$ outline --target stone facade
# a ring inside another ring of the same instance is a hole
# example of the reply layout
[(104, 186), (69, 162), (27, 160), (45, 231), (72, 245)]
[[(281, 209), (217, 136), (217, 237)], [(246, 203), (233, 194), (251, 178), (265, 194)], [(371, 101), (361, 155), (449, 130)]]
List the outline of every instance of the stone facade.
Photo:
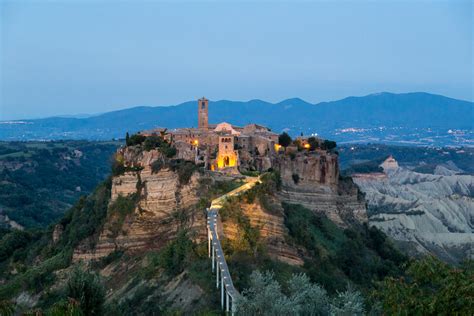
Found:
[(198, 100), (198, 128), (201, 130), (207, 130), (208, 128), (208, 100), (204, 97)]

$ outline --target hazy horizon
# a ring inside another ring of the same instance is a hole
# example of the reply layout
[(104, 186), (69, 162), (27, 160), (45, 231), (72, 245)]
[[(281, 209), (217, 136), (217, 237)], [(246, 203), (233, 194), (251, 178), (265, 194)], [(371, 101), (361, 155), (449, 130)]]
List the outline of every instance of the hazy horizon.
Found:
[(320, 103), (329, 102), (334, 102), (342, 100), (346, 98), (353, 97), (363, 97), (385, 93), (392, 94), (401, 94), (422, 93), (426, 93), (463, 101), (472, 102), (474, 103), (473, 101), (454, 98), (424, 91), (402, 92), (397, 93), (389, 91), (382, 91), (361, 95), (353, 95), (335, 99), (327, 100), (323, 100), (316, 102), (311, 102), (305, 99), (298, 97), (292, 97), (274, 101), (270, 101), (256, 98), (252, 99), (239, 100), (231, 99), (211, 99), (206, 96), (199, 96), (192, 100), (185, 100), (172, 104), (153, 104), (131, 105), (120, 108), (113, 109), (109, 111), (104, 111), (93, 113), (86, 113), (84, 112), (80, 113), (58, 114), (43, 116), (32, 117), (12, 118), (0, 121), (7, 121), (39, 119), (55, 117), (74, 118), (84, 118), (96, 116), (107, 113), (140, 107), (157, 107), (178, 106), (185, 103), (190, 102), (196, 101), (197, 103), (198, 98), (205, 97), (211, 102), (229, 101), (232, 102), (247, 102), (255, 100), (258, 100), (275, 104), (291, 99), (300, 99), (308, 103), (316, 105)]
[(352, 2), (281, 3), (258, 2), (232, 3), (200, 2), (101, 2), (75, 1), (70, 2), (4, 1), (0, 4), (0, 66), (0, 120), (7, 120), (83, 114), (95, 114), (138, 106), (176, 105), (203, 96), (213, 100), (243, 100), (260, 99), (273, 103), (296, 97), (312, 103), (342, 99), (349, 96), (360, 96), (387, 91), (394, 93), (426, 92), (473, 102), (473, 76), (472, 1), (442, 2)]

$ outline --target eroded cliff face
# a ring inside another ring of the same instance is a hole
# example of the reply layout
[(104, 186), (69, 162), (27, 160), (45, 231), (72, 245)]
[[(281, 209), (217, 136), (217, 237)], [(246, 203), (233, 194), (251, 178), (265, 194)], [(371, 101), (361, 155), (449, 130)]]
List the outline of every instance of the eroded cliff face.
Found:
[[(123, 157), (126, 166), (138, 168), (142, 170), (126, 172), (113, 178), (112, 182), (111, 199), (106, 221), (95, 247), (90, 248), (90, 242), (85, 241), (75, 251), (73, 260), (86, 259), (84, 260), (103, 258), (115, 250), (124, 250), (128, 252), (136, 252), (159, 249), (176, 236), (176, 232), (181, 228), (189, 229), (195, 240), (205, 239), (206, 233), (206, 223), (204, 210), (195, 207), (199, 200), (198, 192), (200, 185), (201, 174), (195, 171), (185, 183), (180, 182), (179, 172), (165, 165), (158, 171), (154, 173), (151, 166), (155, 161), (164, 159), (160, 153), (155, 150), (149, 151), (137, 151), (133, 148), (122, 149), (119, 153)], [(133, 204), (133, 209), (125, 214), (115, 211), (113, 206), (121, 197), (125, 197)]]
[[(272, 211), (271, 213), (263, 207), (261, 203), (257, 200), (252, 203), (242, 202), (240, 205), (244, 214), (249, 220), (251, 226), (259, 231), (260, 237), (266, 248), (268, 255), (273, 258), (292, 265), (304, 265), (303, 256), (294, 245), (290, 245), (285, 238), (288, 236), (288, 230), (284, 223), (284, 212), (279, 201), (276, 198), (271, 205)], [(236, 222), (231, 220), (226, 222), (220, 227), (223, 227), (222, 235), (235, 242), (242, 236), (243, 232)]]
[(338, 182), (339, 175), (338, 156), (335, 154), (319, 152), (297, 152), (292, 155), (286, 154), (278, 154), (274, 160), (274, 168), (280, 172), (282, 182), (284, 186), (289, 187), (296, 188), (299, 190), (306, 187), (310, 190), (315, 186), (330, 186), (335, 187)]
[(318, 213), (322, 213), (340, 226), (347, 226), (355, 222), (367, 222), (367, 215), (365, 201), (358, 188), (350, 178), (340, 180), (339, 173), (338, 156), (334, 154), (315, 154), (299, 153), (292, 159), (290, 155), (279, 156), (275, 163), (276, 169), (281, 173), (282, 188), (279, 194), (280, 199), (285, 202), (295, 204), (300, 204), (305, 207)]
[[(103, 258), (116, 250), (137, 253), (160, 249), (176, 236), (179, 229), (186, 228), (195, 241), (204, 241), (207, 237), (205, 209), (202, 205), (198, 206), (204, 182), (212, 182), (220, 177), (224, 180), (229, 180), (218, 173), (193, 171), (184, 181), (181, 173), (157, 150), (145, 151), (136, 147), (126, 147), (117, 151), (117, 157), (128, 171), (112, 179), (111, 197), (106, 220), (99, 236), (86, 240), (75, 250), (73, 260), (87, 260)], [(315, 153), (298, 153), (293, 159), (288, 155), (280, 155), (272, 164), (281, 174), (282, 189), (274, 194), (270, 213), (257, 201), (241, 205), (244, 214), (249, 220), (252, 226), (258, 229), (270, 256), (288, 263), (299, 265), (303, 263), (302, 256), (295, 247), (286, 242), (288, 231), (284, 224), (284, 214), (281, 202), (300, 204), (313, 211), (323, 213), (339, 225), (346, 226), (355, 221), (361, 222), (366, 220), (365, 204), (356, 187), (350, 180), (339, 181), (339, 172), (337, 155), (332, 154), (322, 155)], [(227, 238), (234, 239), (238, 237), (238, 227), (227, 222), (224, 226), (224, 234)]]
[(369, 205), (370, 223), (381, 229), (413, 254), (426, 253), (433, 253), (445, 261), (455, 263), (467, 258), (474, 259), (474, 177), (469, 175), (443, 175), (421, 174), (401, 168), (387, 173), (386, 177), (356, 177), (355, 181), (365, 193)]

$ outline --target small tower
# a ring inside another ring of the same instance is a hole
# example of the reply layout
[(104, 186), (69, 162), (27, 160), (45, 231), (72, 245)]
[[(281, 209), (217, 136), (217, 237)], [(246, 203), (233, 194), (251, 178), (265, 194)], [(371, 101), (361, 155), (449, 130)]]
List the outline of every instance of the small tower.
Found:
[(237, 153), (234, 149), (234, 136), (232, 135), (219, 136), (219, 142), (217, 160), (217, 165), (219, 169), (230, 167), (236, 167), (238, 163), (238, 157)]
[(198, 128), (204, 130), (208, 130), (208, 100), (204, 97), (198, 100)]

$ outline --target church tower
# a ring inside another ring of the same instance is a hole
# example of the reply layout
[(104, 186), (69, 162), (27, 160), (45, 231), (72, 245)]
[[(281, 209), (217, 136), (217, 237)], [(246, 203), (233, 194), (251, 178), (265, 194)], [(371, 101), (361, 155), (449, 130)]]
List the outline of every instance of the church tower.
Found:
[(208, 130), (208, 100), (204, 97), (198, 100), (198, 128), (204, 130)]

